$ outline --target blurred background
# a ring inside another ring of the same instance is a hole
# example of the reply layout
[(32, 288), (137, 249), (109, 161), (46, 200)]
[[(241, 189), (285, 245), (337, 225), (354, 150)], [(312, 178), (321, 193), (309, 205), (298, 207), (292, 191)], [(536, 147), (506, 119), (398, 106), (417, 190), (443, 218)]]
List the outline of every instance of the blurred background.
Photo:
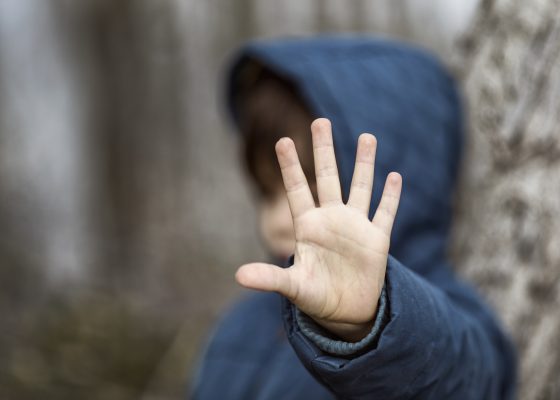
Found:
[(471, 133), (457, 210), (457, 225), (452, 256), (461, 274), (478, 285), (514, 333), (522, 358), (522, 398), (560, 398), (555, 372), (559, 367), (560, 320), (556, 315), (560, 275), (558, 127), (560, 85), (558, 3), (552, 0), (530, 5), (523, 1), (433, 0), (229, 0), (121, 0), (0, 0), (0, 395), (4, 399), (178, 399), (186, 395), (197, 359), (216, 319), (241, 292), (233, 281), (233, 272), (242, 263), (267, 257), (256, 234), (254, 207), (237, 160), (237, 141), (222, 105), (223, 73), (232, 52), (247, 39), (328, 32), (361, 32), (394, 37), (422, 45), (439, 55), (463, 83)]

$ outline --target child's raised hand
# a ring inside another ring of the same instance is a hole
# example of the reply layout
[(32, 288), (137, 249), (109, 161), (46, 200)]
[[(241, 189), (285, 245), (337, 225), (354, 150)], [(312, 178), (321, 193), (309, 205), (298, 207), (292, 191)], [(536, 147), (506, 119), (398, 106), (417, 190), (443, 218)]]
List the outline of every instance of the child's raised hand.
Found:
[(368, 218), (373, 183), (376, 140), (371, 134), (362, 134), (359, 139), (355, 167), (348, 202), (343, 204), (335, 156), (330, 121), (322, 118), (314, 121), (311, 125), (319, 207), (317, 207), (300, 164), (293, 141), (288, 138), (281, 139), (275, 146), (292, 215), (296, 241), (294, 265), (285, 269), (270, 264), (254, 263), (243, 265), (236, 273), (237, 282), (246, 287), (261, 290), (278, 292), (285, 296), (302, 311), (328, 330), (349, 341), (358, 341), (368, 334), (372, 326), (384, 280), (392, 226), (398, 207), (402, 183), (399, 173), (391, 172), (387, 178), (381, 201), (372, 221)]

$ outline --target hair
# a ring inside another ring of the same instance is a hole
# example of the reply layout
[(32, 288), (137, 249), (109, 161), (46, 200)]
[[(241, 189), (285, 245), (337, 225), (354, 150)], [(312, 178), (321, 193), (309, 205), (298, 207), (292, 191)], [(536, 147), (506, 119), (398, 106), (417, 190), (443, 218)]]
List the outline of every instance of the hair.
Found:
[(302, 168), (312, 185), (314, 181), (314, 169), (310, 125), (313, 119), (313, 115), (299, 94), (294, 84), (288, 80), (281, 77), (257, 61), (249, 58), (241, 68), (234, 83), (236, 87), (234, 101), (235, 107), (238, 112), (239, 126), (243, 139), (242, 148), (242, 156), (247, 172), (259, 195), (265, 198), (272, 198), (282, 186), (281, 172), (275, 155), (275, 144), (281, 137), (291, 137), (296, 145)]

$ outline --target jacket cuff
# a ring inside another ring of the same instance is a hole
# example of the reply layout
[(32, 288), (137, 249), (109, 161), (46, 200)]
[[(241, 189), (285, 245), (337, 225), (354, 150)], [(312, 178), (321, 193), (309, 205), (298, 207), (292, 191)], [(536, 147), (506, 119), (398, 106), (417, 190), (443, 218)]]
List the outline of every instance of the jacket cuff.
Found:
[(294, 306), (295, 312), (296, 322), (303, 334), (320, 349), (333, 355), (344, 356), (355, 355), (360, 354), (376, 346), (379, 337), (384, 327), (389, 322), (388, 301), (388, 296), (384, 285), (379, 299), (377, 311), (373, 326), (371, 330), (367, 336), (358, 342), (348, 342), (335, 339), (328, 331), (317, 324), (314, 320)]

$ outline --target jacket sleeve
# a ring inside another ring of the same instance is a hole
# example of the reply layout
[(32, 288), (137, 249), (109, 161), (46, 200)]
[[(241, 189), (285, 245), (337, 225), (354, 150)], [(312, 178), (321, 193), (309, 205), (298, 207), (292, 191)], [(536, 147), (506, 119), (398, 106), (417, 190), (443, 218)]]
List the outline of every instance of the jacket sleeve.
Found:
[(297, 309), (284, 298), (283, 317), (288, 337), (300, 360), (315, 378), (340, 398), (357, 399), (448, 399), (509, 399), (514, 398), (516, 362), (513, 347), (501, 330), (493, 316), (471, 288), (456, 280), (449, 268), (444, 267), (435, 269), (429, 276), (420, 276), (389, 255), (385, 284), (387, 321), (382, 326), (373, 346), (368, 347), (367, 351), (347, 356), (333, 354), (320, 349), (302, 330), (297, 321)]
[(307, 338), (311, 340), (318, 348), (332, 355), (338, 355), (345, 356), (358, 354), (366, 351), (376, 345), (380, 334), (388, 319), (387, 295), (385, 285), (384, 286), (380, 296), (376, 314), (372, 328), (368, 335), (358, 342), (347, 342), (334, 337), (328, 332), (320, 326), (311, 318), (296, 308), (295, 312), (296, 322), (299, 328)]

